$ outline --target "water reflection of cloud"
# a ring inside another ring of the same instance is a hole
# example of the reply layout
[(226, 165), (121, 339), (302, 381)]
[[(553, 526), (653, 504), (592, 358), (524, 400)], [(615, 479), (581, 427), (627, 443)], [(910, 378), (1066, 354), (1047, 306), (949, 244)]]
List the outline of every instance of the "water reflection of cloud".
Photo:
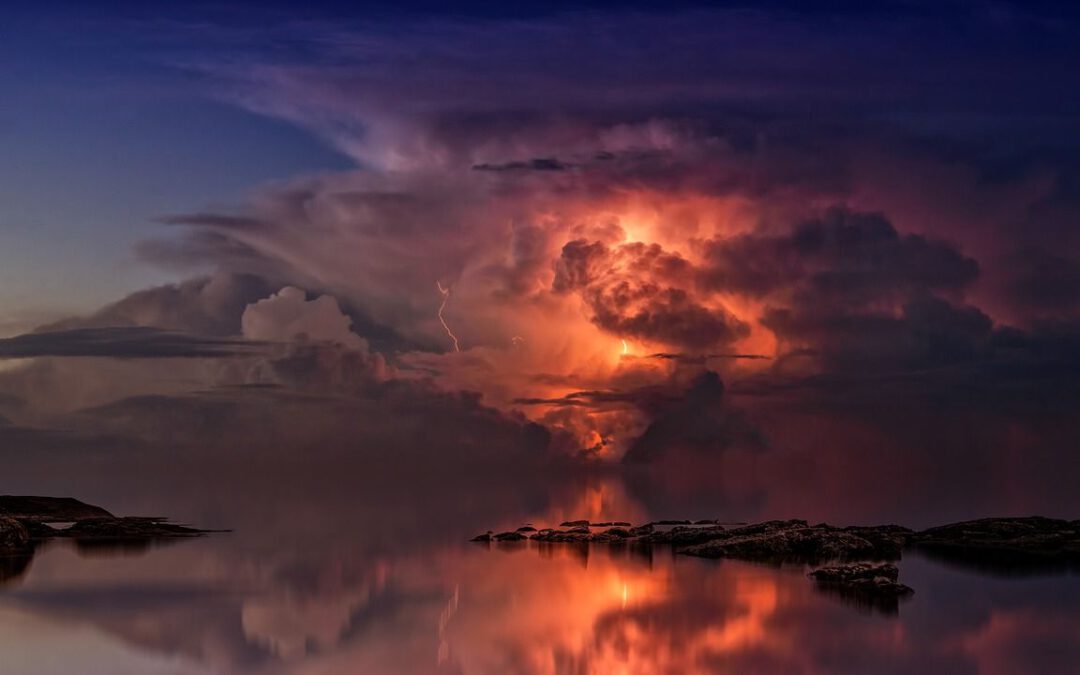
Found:
[(558, 675), (781, 672), (806, 673), (1014, 672), (1017, 664), (1039, 662), (1046, 672), (1066, 672), (1074, 631), (1076, 578), (1057, 578), (1060, 587), (987, 582), (916, 558), (904, 561), (921, 592), (897, 619), (862, 614), (817, 593), (800, 567), (778, 568), (737, 562), (684, 559), (660, 549), (647, 558), (621, 547), (542, 546), (531, 543), (509, 553), (461, 544), (423, 546), (375, 557), (354, 532), (342, 532), (325, 548), (267, 553), (254, 543), (282, 534), (272, 523), (259, 537), (211, 539), (153, 551), (138, 559), (82, 559), (59, 548), (45, 552), (24, 585), (2, 596), (4, 604), (47, 624), (61, 636), (88, 625), (139, 651), (223, 673), (324, 674), (345, 672)]
[[(169, 514), (197, 525), (232, 528), (233, 532), (123, 558), (84, 558), (69, 546), (48, 547), (0, 597), (0, 603), (51, 624), (61, 636), (88, 625), (131, 649), (227, 674), (372, 672), (559, 675), (563, 673), (928, 672), (976, 670), (982, 661), (975, 651), (993, 642), (1003, 663), (1019, 663), (1036, 644), (1062, 644), (1063, 632), (989, 620), (992, 610), (1069, 613), (1076, 607), (1050, 596), (948, 570), (927, 574), (927, 561), (905, 559), (903, 576), (919, 593), (894, 619), (863, 615), (817, 593), (800, 568), (777, 569), (732, 562), (690, 560), (628, 547), (521, 546), (514, 550), (467, 545), (466, 538), (489, 527), (545, 526), (573, 518), (641, 520), (685, 514), (639, 485), (626, 486), (617, 472), (565, 472), (533, 465), (464, 467), (443, 457), (420, 465), (405, 449), (395, 463), (378, 463), (387, 441), (416, 433), (391, 428), (414, 404), (401, 403), (394, 418), (361, 429), (353, 439), (311, 446), (301, 462), (292, 437), (267, 445), (243, 445), (223, 422), (191, 433), (209, 441), (185, 454), (146, 453), (146, 444), (119, 444), (103, 452), (100, 437), (20, 432), (25, 445), (10, 477), (34, 492), (78, 495), (121, 512)], [(463, 405), (468, 418), (441, 418), (452, 438), (438, 440), (448, 448), (467, 449), (477, 440), (465, 430), (490, 429), (487, 438), (513, 438), (517, 428)], [(322, 440), (338, 433), (336, 425), (317, 435), (339, 412), (305, 404), (305, 433)], [(272, 410), (250, 402), (235, 408), (246, 430)], [(718, 493), (704, 516), (725, 516), (728, 495)], [(195, 414), (182, 405), (172, 415)]]

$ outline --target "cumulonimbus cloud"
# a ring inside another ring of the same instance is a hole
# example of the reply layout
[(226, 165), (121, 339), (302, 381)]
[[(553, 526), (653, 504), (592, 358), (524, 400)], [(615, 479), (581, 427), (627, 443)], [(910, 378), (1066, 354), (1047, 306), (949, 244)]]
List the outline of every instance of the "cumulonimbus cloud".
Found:
[[(555, 15), (528, 25), (492, 20), (378, 26), (282, 25), (305, 48), (271, 55), (253, 43), (209, 45), (180, 64), (224, 100), (314, 131), (357, 161), (356, 169), (303, 177), (268, 188), (234, 208), (166, 216), (167, 234), (139, 245), (143, 259), (175, 270), (215, 268), (212, 278), (142, 292), (67, 327), (152, 326), (214, 336), (242, 334), (284, 340), (310, 328), (338, 346), (291, 345), (267, 370), (311, 390), (338, 366), (366, 383), (380, 358), (401, 378), (432, 378), (449, 391), (481, 391), (485, 401), (509, 414), (520, 408), (552, 428), (566, 430), (580, 447), (628, 447), (661, 413), (632, 406), (597, 411), (612, 399), (659, 387), (684, 395), (708, 367), (735, 391), (778, 391), (797, 378), (803, 384), (852, 378), (910, 378), (934, 369), (967, 369), (1000, 379), (1006, 370), (1071, 364), (1078, 305), (1070, 288), (1079, 246), (1074, 165), (1049, 154), (1011, 152), (1015, 133), (973, 137), (967, 124), (944, 124), (948, 143), (925, 134), (926, 123), (955, 110), (956, 99), (983, 102), (991, 88), (1033, 93), (1018, 109), (992, 107), (980, 118), (1040, 113), (1062, 95), (1030, 78), (965, 61), (959, 86), (943, 91), (931, 65), (938, 56), (967, 56), (969, 45), (934, 35), (916, 55), (893, 29), (896, 21), (913, 30), (935, 23), (927, 14), (882, 15), (873, 11), (840, 13), (825, 24), (811, 16), (720, 9), (674, 12), (658, 17), (635, 13)], [(993, 35), (997, 28), (976, 12), (969, 25), (974, 34)], [(791, 45), (762, 52), (760, 44)]]

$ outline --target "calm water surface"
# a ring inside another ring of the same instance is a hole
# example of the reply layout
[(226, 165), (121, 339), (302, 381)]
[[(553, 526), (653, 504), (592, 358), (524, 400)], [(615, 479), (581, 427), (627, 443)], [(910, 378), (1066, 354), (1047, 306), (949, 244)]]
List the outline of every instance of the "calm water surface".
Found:
[[(531, 522), (541, 526), (572, 517), (645, 519), (679, 514), (655, 513), (613, 478), (566, 483), (482, 479), (465, 486), (444, 485), (438, 478), (354, 481), (301, 473), (215, 484), (179, 476), (154, 486), (130, 477), (79, 495), (123, 513), (167, 513), (197, 525), (233, 528), (234, 532), (137, 551), (81, 551), (66, 542), (45, 546), (27, 570), (0, 585), (0, 672), (21, 674), (356, 673), (574, 674), (723, 673), (1075, 673), (1080, 663), (1080, 576), (1008, 576), (979, 573), (908, 555), (901, 563), (901, 579), (917, 591), (892, 614), (817, 592), (801, 566), (780, 567), (679, 557), (662, 548), (651, 552), (603, 546), (476, 545), (464, 541), (477, 531)], [(53, 482), (42, 478), (38, 490), (69, 493), (75, 477)]]

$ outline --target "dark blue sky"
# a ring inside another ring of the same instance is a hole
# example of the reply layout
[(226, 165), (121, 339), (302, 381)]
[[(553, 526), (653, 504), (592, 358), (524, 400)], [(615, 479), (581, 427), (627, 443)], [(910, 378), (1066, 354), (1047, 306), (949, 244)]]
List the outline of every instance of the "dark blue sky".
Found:
[(219, 201), (235, 201), (260, 184), (304, 172), (345, 167), (349, 162), (330, 147), (289, 124), (250, 113), (210, 97), (162, 57), (164, 46), (125, 22), (133, 19), (156, 20), (160, 17), (121, 8), (114, 13), (72, 5), (15, 15), (0, 33), (0, 139), (4, 156), (0, 164), (0, 256), (0, 305), (11, 322), (22, 324), (19, 316), (85, 311), (134, 288), (175, 276), (137, 262), (132, 253), (132, 243), (157, 227), (153, 221), (163, 214)]

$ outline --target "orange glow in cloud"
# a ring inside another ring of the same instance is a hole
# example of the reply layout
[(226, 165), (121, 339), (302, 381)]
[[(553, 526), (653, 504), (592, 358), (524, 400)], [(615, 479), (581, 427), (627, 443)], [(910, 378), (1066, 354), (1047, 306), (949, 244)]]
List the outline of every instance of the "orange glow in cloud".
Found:
[[(730, 236), (751, 230), (756, 216), (740, 199), (651, 191), (625, 191), (599, 199), (561, 200), (558, 212), (550, 209), (550, 201), (525, 202), (522, 208), (538, 207), (534, 213), (514, 219), (533, 224), (542, 235), (543, 246), (532, 254), (538, 262), (518, 282), (527, 292), (506, 296), (494, 271), (506, 264), (505, 250), (516, 246), (511, 240), (492, 247), (492, 256), (462, 270), (454, 289), (436, 282), (442, 301), (437, 314), (440, 326), (458, 353), (467, 342), (469, 359), (413, 352), (404, 356), (409, 363), (435, 376), (448, 389), (481, 392), (485, 403), (504, 410), (517, 410), (572, 439), (565, 450), (617, 461), (648, 422), (630, 403), (596, 408), (539, 403), (583, 391), (604, 391), (669, 383), (674, 376), (686, 377), (689, 366), (646, 357), (655, 353), (686, 353), (687, 347), (662, 340), (668, 321), (655, 319), (634, 323), (635, 312), (648, 311), (651, 299), (673, 287), (705, 311), (731, 314), (748, 327), (735, 344), (724, 344), (717, 351), (773, 355), (778, 347), (773, 334), (758, 323), (764, 303), (699, 287), (690, 274), (666, 278), (666, 259), (647, 262), (655, 252), (691, 266), (701, 264), (699, 243), (707, 238)], [(553, 289), (554, 268), (566, 244), (576, 241), (600, 242), (611, 254), (594, 273), (614, 275), (609, 298), (615, 322), (650, 326), (657, 336), (617, 331), (597, 318), (590, 289)], [(769, 361), (710, 360), (698, 366), (720, 370), (723, 377), (769, 366)], [(459, 310), (469, 315), (469, 325), (450, 326), (445, 315), (451, 293)], [(621, 278), (632, 286), (628, 300), (622, 301)], [(499, 228), (507, 236), (514, 236), (516, 230), (502, 221)], [(520, 399), (538, 401), (525, 407), (514, 402)], [(703, 348), (691, 358), (711, 352)]]

